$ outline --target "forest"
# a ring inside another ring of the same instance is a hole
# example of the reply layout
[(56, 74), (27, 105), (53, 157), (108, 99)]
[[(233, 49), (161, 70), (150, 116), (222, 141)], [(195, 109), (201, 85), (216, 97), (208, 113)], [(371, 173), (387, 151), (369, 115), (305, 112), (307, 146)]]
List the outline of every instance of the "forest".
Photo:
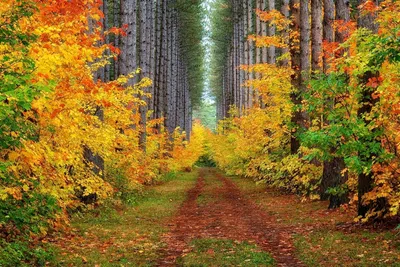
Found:
[(51, 0), (0, 0), (0, 266), (400, 266), (400, 24), (400, 2), (392, 0)]

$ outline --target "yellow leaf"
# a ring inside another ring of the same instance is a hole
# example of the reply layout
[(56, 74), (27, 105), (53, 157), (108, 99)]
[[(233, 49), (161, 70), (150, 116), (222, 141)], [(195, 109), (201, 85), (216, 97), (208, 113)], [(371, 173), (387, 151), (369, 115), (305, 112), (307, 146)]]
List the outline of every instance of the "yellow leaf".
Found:
[(13, 151), (9, 153), (8, 156), (9, 160), (11, 161), (15, 161), (20, 155), (20, 154), (14, 151)]

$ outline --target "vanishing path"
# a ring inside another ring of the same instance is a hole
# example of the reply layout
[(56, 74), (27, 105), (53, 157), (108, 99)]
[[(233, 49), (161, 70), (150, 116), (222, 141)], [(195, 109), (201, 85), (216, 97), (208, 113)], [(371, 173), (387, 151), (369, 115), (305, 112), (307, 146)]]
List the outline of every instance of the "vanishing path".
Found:
[(192, 239), (207, 238), (217, 238), (234, 240), (239, 241), (246, 241), (257, 244), (263, 250), (270, 253), (274, 258), (278, 266), (304, 266), (294, 255), (294, 249), (291, 242), (291, 233), (289, 228), (283, 228), (274, 222), (274, 218), (264, 212), (252, 201), (244, 196), (238, 188), (230, 179), (219, 173), (216, 169), (210, 168), (201, 168), (195, 187), (188, 191), (187, 199), (180, 208), (177, 215), (169, 222), (170, 232), (164, 236), (164, 240), (167, 245), (165, 249), (161, 251), (163, 256), (158, 263), (159, 266), (175, 266), (177, 258), (190, 251), (189, 243)]

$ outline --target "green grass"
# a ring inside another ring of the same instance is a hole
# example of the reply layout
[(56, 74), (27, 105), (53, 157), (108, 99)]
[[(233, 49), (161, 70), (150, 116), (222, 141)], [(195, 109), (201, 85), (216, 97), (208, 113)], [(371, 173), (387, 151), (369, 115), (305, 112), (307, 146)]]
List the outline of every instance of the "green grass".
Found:
[(58, 263), (62, 266), (133, 266), (152, 266), (159, 256), (158, 251), (164, 245), (161, 240), (161, 235), (167, 231), (166, 223), (169, 218), (174, 215), (186, 197), (186, 192), (194, 186), (198, 173), (195, 171), (191, 173), (182, 173), (162, 184), (150, 187), (129, 206), (121, 204), (116, 207), (105, 207), (87, 214), (82, 214), (73, 218), (72, 225), (75, 230), (73, 235), (64, 237), (57, 243), (59, 248)]
[(193, 239), (190, 244), (192, 249), (189, 253), (179, 258), (177, 262), (179, 266), (234, 266), (273, 266), (274, 262), (273, 258), (268, 253), (264, 252), (259, 248), (256, 245), (245, 242), (240, 242), (231, 240), (219, 239)]
[(400, 266), (399, 250), (393, 248), (393, 236), (388, 233), (360, 232), (350, 233), (345, 233), (338, 231), (330, 231), (325, 229), (321, 229), (306, 236), (300, 235), (295, 235), (295, 244), (298, 249), (298, 253), (301, 260), (309, 266), (332, 266), (344, 264), (347, 266)]
[(335, 224), (350, 221), (352, 221), (354, 217), (348, 212), (344, 212), (340, 209), (333, 211), (327, 211), (328, 201), (304, 201), (298, 196), (291, 194), (287, 194), (271, 189), (267, 189), (266, 185), (262, 183), (257, 183), (250, 179), (238, 177), (233, 177), (230, 177), (245, 195), (250, 199), (260, 205), (268, 214), (277, 218), (279, 223), (289, 226), (301, 226), (305, 224), (309, 224), (322, 223), (322, 224), (331, 223)]
[(307, 266), (400, 266), (400, 235), (396, 235), (395, 231), (388, 230), (384, 230), (377, 232), (354, 225), (351, 231), (340, 231), (337, 226), (344, 223), (350, 225), (356, 215), (355, 211), (350, 209), (346, 211), (345, 209), (327, 210), (328, 203), (326, 201), (302, 202), (299, 197), (292, 195), (286, 195), (274, 190), (266, 189), (266, 185), (256, 183), (249, 179), (238, 177), (230, 177), (248, 198), (255, 202), (271, 216), (283, 227), (293, 227), (298, 232), (294, 237), (294, 243), (297, 255)]

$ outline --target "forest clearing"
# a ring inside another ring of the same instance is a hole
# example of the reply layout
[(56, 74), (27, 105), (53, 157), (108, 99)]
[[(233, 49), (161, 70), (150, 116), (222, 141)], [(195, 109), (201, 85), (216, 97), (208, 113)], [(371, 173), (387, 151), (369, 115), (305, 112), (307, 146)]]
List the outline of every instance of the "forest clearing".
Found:
[(0, 267), (23, 266), (400, 266), (400, 30), (400, 1), (391, 0), (0, 0)]

